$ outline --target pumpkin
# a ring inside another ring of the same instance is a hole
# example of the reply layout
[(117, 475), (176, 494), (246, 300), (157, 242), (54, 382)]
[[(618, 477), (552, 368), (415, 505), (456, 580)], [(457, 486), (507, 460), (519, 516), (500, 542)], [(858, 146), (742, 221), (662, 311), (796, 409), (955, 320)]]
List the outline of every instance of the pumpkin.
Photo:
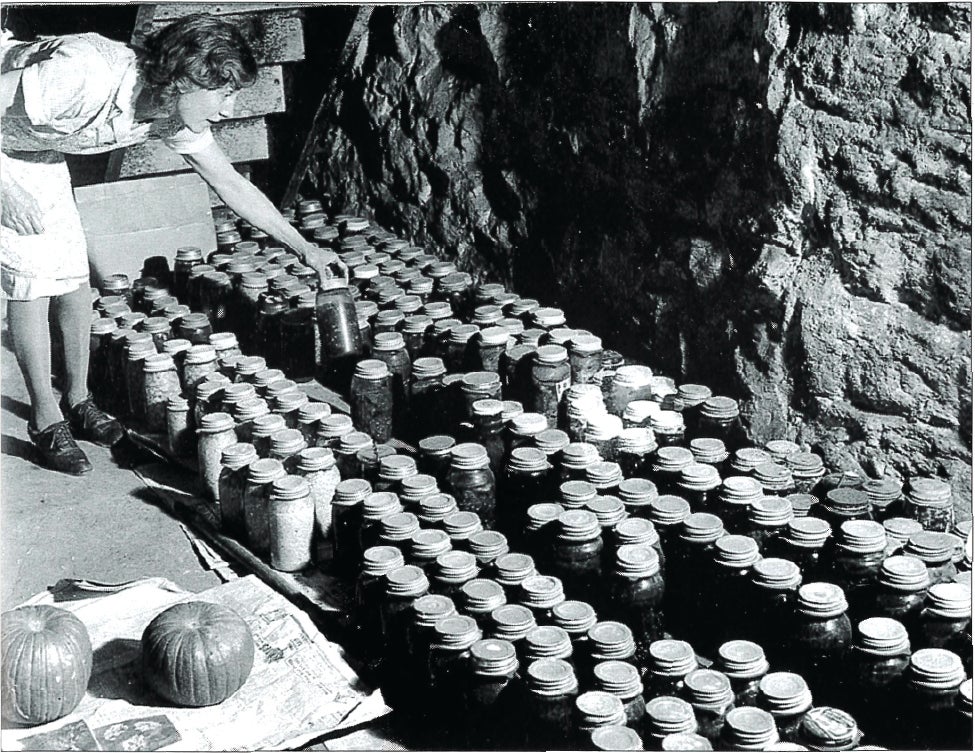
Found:
[(32, 605), (8, 611), (1, 616), (0, 661), (2, 668), (2, 718), (9, 722), (30, 725), (37, 725), (56, 720), (72, 712), (84, 697), (91, 674), (93, 657), (90, 639), (84, 624), (71, 612), (49, 605)]
[(254, 642), (249, 626), (235, 611), (222, 605), (192, 600), (172, 606), (155, 617), (146, 628), (142, 637), (142, 663), (144, 677), (148, 686), (161, 697), (177, 705), (195, 707), (214, 705), (225, 701), (244, 684), (253, 666), (255, 650)]

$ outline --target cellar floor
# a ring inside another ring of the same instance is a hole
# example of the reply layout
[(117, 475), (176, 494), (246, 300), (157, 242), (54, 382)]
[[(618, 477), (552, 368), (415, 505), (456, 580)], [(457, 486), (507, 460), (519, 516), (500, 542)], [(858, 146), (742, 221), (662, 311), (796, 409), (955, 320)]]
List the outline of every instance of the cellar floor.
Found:
[(116, 459), (110, 450), (87, 443), (82, 445), (95, 469), (80, 479), (47, 470), (34, 463), (34, 452), (27, 435), (28, 401), (26, 389), (4, 328), (0, 352), (0, 432), (2, 436), (0, 476), (0, 606), (4, 611), (65, 577), (115, 583), (146, 577), (164, 577), (193, 592), (219, 585), (220, 579), (202, 566), (177, 521), (151, 501), (137, 476), (125, 466), (125, 458)]

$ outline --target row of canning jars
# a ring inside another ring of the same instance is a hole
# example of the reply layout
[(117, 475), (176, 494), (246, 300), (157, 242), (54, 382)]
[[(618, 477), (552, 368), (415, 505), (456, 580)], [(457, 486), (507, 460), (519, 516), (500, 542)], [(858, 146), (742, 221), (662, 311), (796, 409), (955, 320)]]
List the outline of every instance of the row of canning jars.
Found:
[[(735, 686), (734, 701), (740, 706), (755, 704), (768, 664), (760, 645), (738, 639), (717, 649), (729, 680), (714, 672), (689, 676), (698, 666), (694, 651), (685, 643), (661, 638), (660, 611), (666, 599), (659, 556), (651, 544), (625, 544), (615, 548), (614, 567), (600, 583), (599, 611), (614, 620), (597, 624), (596, 610), (572, 596), (586, 594), (573, 567), (560, 578), (539, 575), (532, 556), (510, 553), (504, 534), (482, 529), (477, 518), (444, 504), (444, 494), (414, 499), (419, 482), (405, 484), (398, 501), (392, 491), (372, 492), (365, 481), (353, 478), (338, 485), (334, 534), (340, 538), (354, 528), (347, 507), (352, 498), (361, 497), (359, 547), (366, 546), (356, 594), (361, 650), (367, 653), (386, 647), (385, 689), (396, 707), (433, 715), (442, 726), (454, 719), (471, 734), (481, 734), (502, 718), (517, 720), (516, 709), (530, 709), (530, 718), (551, 720), (522, 739), (525, 730), (515, 725), (513, 747), (580, 741), (564, 734), (591, 731), (594, 721), (580, 718), (592, 696), (576, 701), (580, 684), (620, 696), (620, 707), (600, 696), (600, 703), (626, 709), (626, 720), (653, 745), (669, 728), (648, 718), (647, 700), (672, 694), (692, 701), (680, 731), (700, 730), (716, 744), (737, 746), (724, 737), (732, 701), (718, 685)], [(960, 733), (955, 705), (964, 672), (957, 657), (944, 650), (915, 653), (915, 673), (906, 675), (910, 653), (906, 631), (893, 619), (863, 622), (858, 645), (845, 641), (838, 614), (825, 614), (842, 591), (825, 583), (805, 586), (792, 622), (777, 614), (769, 628), (789, 635), (792, 655), (805, 657), (801, 670), (813, 677), (843, 667), (822, 684), (824, 698), (854, 702), (868, 689), (865, 709), (886, 715), (895, 701), (912, 720), (914, 739), (933, 742), (931, 724), (948, 718), (955, 740)], [(812, 702), (807, 690), (800, 698), (780, 699), (772, 690), (765, 702), (788, 739), (795, 739)], [(558, 693), (537, 683), (531, 664), (539, 659), (563, 678), (565, 685)], [(590, 512), (568, 511), (559, 516), (562, 533), (574, 539)], [(938, 677), (937, 693), (929, 692), (928, 664), (950, 663), (950, 677)], [(768, 678), (766, 686), (806, 684), (798, 675)], [(600, 662), (633, 665), (625, 689), (619, 674)], [(881, 640), (892, 628), (901, 637), (894, 648)], [(481, 637), (513, 644), (511, 649), (501, 643), (474, 648)], [(482, 650), (500, 660), (493, 669), (483, 663)], [(852, 724), (849, 737), (833, 744), (855, 743)], [(466, 621), (441, 622), (458, 612)], [(871, 683), (884, 686), (882, 700)], [(617, 718), (615, 709), (601, 724)], [(505, 744), (491, 736), (491, 745)], [(827, 668), (824, 657), (836, 663)]]

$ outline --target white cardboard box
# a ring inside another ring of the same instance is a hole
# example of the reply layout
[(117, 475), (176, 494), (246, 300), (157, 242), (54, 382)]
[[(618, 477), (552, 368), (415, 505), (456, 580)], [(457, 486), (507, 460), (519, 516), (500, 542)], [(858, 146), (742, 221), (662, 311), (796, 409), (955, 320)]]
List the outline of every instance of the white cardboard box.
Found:
[(207, 254), (217, 248), (207, 184), (195, 173), (180, 174), (118, 181), (76, 188), (74, 193), (87, 238), (93, 285), (99, 285), (103, 276), (118, 273), (128, 274), (132, 281), (140, 276), (143, 262), (148, 257), (163, 256), (168, 259), (171, 267), (178, 246), (198, 246)]

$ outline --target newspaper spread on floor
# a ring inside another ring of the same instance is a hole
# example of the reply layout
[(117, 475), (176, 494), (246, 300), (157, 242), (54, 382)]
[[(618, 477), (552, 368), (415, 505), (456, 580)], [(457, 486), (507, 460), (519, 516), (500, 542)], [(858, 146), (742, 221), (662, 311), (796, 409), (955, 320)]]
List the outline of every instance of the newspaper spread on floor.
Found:
[[(77, 709), (65, 718), (39, 727), (4, 729), (0, 735), (2, 750), (242, 750), (295, 748), (319, 737), (377, 719), (389, 711), (378, 690), (367, 689), (343, 658), (340, 647), (326, 639), (303, 612), (252, 575), (193, 595), (167, 580), (151, 578), (120, 586), (101, 586), (80, 581), (66, 581), (26, 602), (52, 604), (73, 612), (88, 628), (94, 652), (94, 667), (87, 694)], [(222, 704), (204, 708), (180, 708), (165, 704), (144, 685), (141, 673), (140, 642), (142, 632), (153, 617), (176, 602), (200, 599), (233, 607), (250, 625), (257, 649), (253, 670), (242, 688)]]

